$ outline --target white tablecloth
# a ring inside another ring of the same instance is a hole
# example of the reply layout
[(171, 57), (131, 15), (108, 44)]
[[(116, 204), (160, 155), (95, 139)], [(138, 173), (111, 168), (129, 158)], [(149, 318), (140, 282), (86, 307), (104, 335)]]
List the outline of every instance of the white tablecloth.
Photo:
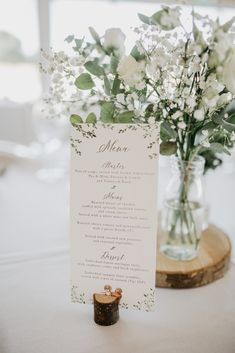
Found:
[[(93, 321), (93, 308), (89, 306), (70, 304), (69, 289), (69, 243), (68, 239), (69, 219), (68, 197), (69, 189), (68, 179), (53, 184), (45, 183), (36, 179), (34, 170), (26, 166), (17, 165), (11, 167), (5, 175), (0, 178), (0, 353), (139, 353), (235, 353), (235, 265), (233, 264), (224, 278), (205, 287), (183, 290), (157, 289), (157, 309), (155, 313), (146, 313), (131, 311), (121, 311), (121, 319), (116, 325), (108, 327), (97, 326)], [(234, 238), (235, 232), (234, 205), (235, 195), (234, 174), (226, 174), (219, 171), (207, 177), (207, 194), (211, 207), (211, 219)], [(161, 196), (166, 179), (162, 172), (160, 187)]]

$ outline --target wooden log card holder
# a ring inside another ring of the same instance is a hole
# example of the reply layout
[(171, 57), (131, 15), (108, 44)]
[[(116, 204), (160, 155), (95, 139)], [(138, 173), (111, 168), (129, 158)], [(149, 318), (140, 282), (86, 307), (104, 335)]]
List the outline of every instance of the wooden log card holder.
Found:
[(112, 292), (112, 287), (109, 285), (105, 285), (104, 288), (104, 292), (100, 293), (94, 293), (93, 295), (94, 307), (94, 320), (98, 325), (107, 326), (115, 324), (119, 319), (119, 303), (122, 296), (122, 289), (120, 288), (116, 288), (114, 292)]

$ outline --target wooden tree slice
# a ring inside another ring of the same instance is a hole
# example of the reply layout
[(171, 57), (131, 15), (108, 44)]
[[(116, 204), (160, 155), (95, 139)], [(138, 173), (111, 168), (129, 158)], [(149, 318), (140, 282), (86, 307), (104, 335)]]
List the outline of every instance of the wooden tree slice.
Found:
[[(212, 282), (224, 276), (229, 267), (231, 251), (231, 244), (228, 236), (221, 230), (214, 225), (210, 225), (208, 229), (203, 232), (199, 252), (198, 257), (190, 261), (176, 261), (168, 258), (159, 251), (159, 245), (157, 251), (157, 260), (156, 283), (156, 287), (173, 288), (192, 288), (202, 286)], [(159, 234), (159, 239), (158, 243), (160, 244), (161, 238), (161, 234)]]
[(94, 305), (94, 321), (98, 324), (103, 326), (107, 326), (115, 324), (119, 319), (119, 304), (120, 298), (115, 297), (110, 295), (110, 296), (104, 294), (100, 294), (96, 293), (93, 295)]

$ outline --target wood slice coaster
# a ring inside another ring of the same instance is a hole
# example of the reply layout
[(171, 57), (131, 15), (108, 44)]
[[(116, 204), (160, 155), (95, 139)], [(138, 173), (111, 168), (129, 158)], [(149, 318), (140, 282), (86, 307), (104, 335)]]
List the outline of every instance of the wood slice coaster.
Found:
[[(157, 250), (157, 260), (156, 283), (156, 287), (173, 288), (193, 288), (205, 285), (214, 281), (224, 276), (229, 267), (231, 251), (231, 244), (228, 236), (221, 230), (214, 225), (210, 225), (207, 230), (203, 231), (198, 257), (190, 261), (176, 261), (168, 258)], [(161, 238), (161, 233), (159, 236), (159, 241)]]

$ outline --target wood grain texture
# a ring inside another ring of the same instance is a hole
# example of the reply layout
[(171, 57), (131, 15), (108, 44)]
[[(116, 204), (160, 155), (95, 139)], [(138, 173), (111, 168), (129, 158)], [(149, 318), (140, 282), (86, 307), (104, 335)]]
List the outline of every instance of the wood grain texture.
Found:
[(93, 295), (94, 307), (94, 320), (98, 325), (107, 326), (115, 324), (119, 319), (119, 304), (120, 298), (104, 295), (106, 294), (100, 294), (96, 293)]
[[(192, 288), (202, 286), (212, 282), (224, 276), (229, 267), (231, 251), (231, 244), (228, 236), (221, 230), (214, 225), (210, 225), (207, 230), (203, 231), (198, 257), (190, 261), (175, 261), (168, 258), (160, 252), (158, 246), (157, 253), (157, 260), (156, 283), (156, 287), (173, 288)], [(161, 234), (159, 234), (158, 242), (160, 245), (161, 238)]]

